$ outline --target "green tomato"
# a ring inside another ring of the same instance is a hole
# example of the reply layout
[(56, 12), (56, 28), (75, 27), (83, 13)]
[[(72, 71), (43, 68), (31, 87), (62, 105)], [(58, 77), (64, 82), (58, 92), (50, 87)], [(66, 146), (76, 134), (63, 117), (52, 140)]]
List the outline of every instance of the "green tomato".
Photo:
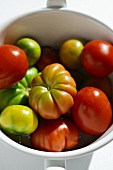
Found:
[(82, 51), (84, 46), (83, 46), (82, 42), (76, 39), (70, 39), (66, 41), (61, 45), (59, 53), (60, 53), (60, 57), (59, 55), (61, 61), (63, 65), (69, 69), (77, 69), (82, 67), (80, 55)]
[(29, 64), (29, 66), (33, 66), (38, 60), (40, 58), (41, 52), (41, 48), (39, 44), (34, 40), (30, 38), (23, 38), (19, 40), (17, 40), (19, 41), (15, 44), (22, 49), (26, 54)]
[(2, 102), (0, 102), (0, 112), (8, 106), (11, 105), (16, 105), (14, 104), (19, 105), (17, 104), (22, 105), (27, 105), (28, 107), (29, 100), (28, 102), (30, 88), (31, 88), (30, 86), (33, 78), (38, 74), (38, 70), (34, 67), (30, 67), (25, 76), (21, 81), (14, 85), (9, 88), (2, 90), (0, 90), (0, 100), (2, 100)]
[(19, 105), (11, 105), (13, 106), (9, 106), (5, 108), (2, 112), (0, 116), (0, 125), (2, 130), (7, 134), (22, 134), (27, 135), (33, 133), (36, 129), (38, 125), (38, 119), (34, 111), (28, 107), (27, 106)]
[(38, 74), (39, 74), (37, 68), (35, 67), (30, 67), (25, 76), (20, 82), (24, 87), (29, 88), (31, 87), (31, 83), (34, 77)]

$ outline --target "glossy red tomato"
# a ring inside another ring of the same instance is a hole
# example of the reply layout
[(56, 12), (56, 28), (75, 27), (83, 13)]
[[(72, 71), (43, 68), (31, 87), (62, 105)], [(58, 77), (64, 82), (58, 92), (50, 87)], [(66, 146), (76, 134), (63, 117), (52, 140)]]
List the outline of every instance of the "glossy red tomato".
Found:
[(50, 120), (42, 119), (39, 121), (39, 125), (37, 129), (30, 135), (31, 143), (33, 147), (34, 148), (39, 150), (55, 152), (59, 152), (63, 150), (66, 150), (71, 149), (78, 144), (79, 138), (79, 132), (77, 128), (74, 123), (67, 119), (63, 119), (62, 117), (62, 119)]
[(22, 79), (26, 73), (28, 69), (28, 61), (25, 54), (23, 50), (20, 49), (20, 48), (13, 45), (5, 44), (7, 45), (4, 45), (0, 46), (0, 89), (8, 88), (9, 87)]
[(110, 103), (104, 92), (103, 93), (100, 89), (92, 87), (85, 87), (79, 91), (75, 98), (75, 100), (74, 104), (72, 108), (72, 115), (75, 122), (78, 127), (84, 132), (88, 134), (95, 135), (99, 135), (106, 131), (109, 126), (111, 122), (112, 116), (112, 111)]
[(85, 45), (83, 51), (82, 49), (81, 58), (83, 66), (88, 73), (93, 76), (100, 77), (100, 78), (104, 77), (108, 75), (112, 72), (113, 72), (113, 46), (108, 42), (101, 40), (95, 40), (91, 41)]

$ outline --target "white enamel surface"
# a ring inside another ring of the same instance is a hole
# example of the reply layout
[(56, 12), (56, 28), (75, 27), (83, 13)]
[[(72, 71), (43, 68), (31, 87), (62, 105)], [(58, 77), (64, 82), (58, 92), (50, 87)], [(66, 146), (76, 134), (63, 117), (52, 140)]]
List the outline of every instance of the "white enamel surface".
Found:
[[(65, 39), (75, 36), (81, 37), (89, 40), (98, 38), (107, 40), (113, 43), (113, 37), (112, 28), (109, 28), (100, 22), (95, 19), (94, 20), (86, 15), (84, 16), (78, 13), (75, 14), (74, 12), (68, 11), (65, 9), (60, 9), (59, 12), (57, 10), (53, 11), (48, 9), (48, 11), (44, 10), (43, 12), (38, 13), (34, 13), (25, 17), (15, 21), (11, 17), (12, 23), (7, 29), (1, 30), (0, 40), (0, 44), (3, 44), (5, 42), (10, 43), (14, 43), (17, 39), (26, 34), (36, 38), (41, 44), (45, 45), (52, 44), (56, 46), (60, 43)], [(84, 148), (73, 151), (57, 153), (47, 153), (40, 151), (33, 150), (26, 147), (20, 145), (10, 139), (6, 136), (0, 131), (0, 146), (4, 145), (1, 150), (2, 155), (1, 158), (2, 162), (1, 162), (0, 170), (7, 170), (7, 167), (3, 161), (6, 158), (6, 161), (12, 160), (9, 164), (11, 168), (8, 169), (15, 170), (30, 170), (30, 166), (34, 170), (38, 169), (43, 170), (43, 159), (67, 160), (67, 164), (66, 169), (73, 170), (92, 170), (96, 169), (97, 170), (101, 169), (104, 170), (108, 170), (106, 169), (112, 170), (113, 165), (110, 162), (110, 156), (106, 157), (102, 155), (108, 153), (108, 148), (111, 155), (112, 151), (108, 147), (113, 148), (110, 142), (113, 138), (113, 125), (109, 129), (102, 137), (92, 144)], [(24, 167), (20, 166), (22, 168), (17, 168), (16, 164), (19, 165), (17, 159), (20, 154), (19, 160), (20, 159)], [(87, 160), (92, 161), (90, 160), (94, 158), (98, 160), (93, 162), (89, 167), (87, 164)], [(103, 158), (103, 166), (99, 163), (99, 159)], [(18, 14), (17, 18), (23, 14), (17, 10)], [(8, 154), (11, 155), (12, 152), (16, 155), (12, 158)], [(22, 162), (22, 158), (30, 160), (29, 161)], [(77, 164), (78, 161), (80, 163), (75, 166), (75, 162)], [(77, 3), (78, 9), (80, 9), (80, 7)], [(4, 150), (7, 154), (4, 156)], [(87, 4), (86, 5), (86, 9), (87, 7), (88, 1), (86, 0)], [(96, 11), (95, 10), (95, 14), (100, 12)], [(81, 11), (83, 7), (81, 3)], [(103, 150), (97, 150), (101, 148), (101, 146)], [(33, 20), (36, 22), (33, 25)], [(31, 161), (33, 165), (31, 166), (30, 161)], [(83, 163), (83, 166), (78, 165)], [(106, 153), (104, 152), (104, 148), (105, 148)], [(108, 164), (112, 165), (107, 167)], [(97, 152), (93, 154), (93, 151)], [(37, 167), (34, 164), (38, 164)], [(92, 15), (94, 11), (92, 10)], [(103, 16), (99, 16), (100, 18)], [(97, 155), (96, 157), (96, 153), (98, 153)], [(30, 5), (29, 8), (30, 10)], [(90, 12), (91, 8), (89, 11)], [(103, 13), (104, 16), (104, 11)], [(54, 20), (53, 18), (54, 15)], [(112, 79), (112, 74), (111, 77)], [(104, 147), (103, 146), (107, 145)], [(93, 5), (92, 8), (93, 9)]]
[(82, 14), (64, 10), (43, 10), (45, 11), (40, 11), (35, 13), (23, 16), (18, 19), (10, 24), (6, 29), (4, 29), (0, 39), (1, 43), (15, 43), (15, 40), (16, 42), (18, 38), (25, 36), (29, 36), (34, 38), (38, 41), (43, 45), (51, 45), (56, 46), (63, 41), (68, 38), (79, 37), (77, 38), (82, 38), (87, 40), (96, 39), (104, 39), (108, 41), (113, 42), (112, 31), (105, 26), (98, 21), (98, 22), (94, 19), (91, 18), (86, 15), (82, 15)]
[(67, 170), (61, 167), (49, 167), (45, 170)]
[[(16, 42), (19, 38), (24, 37), (26, 36), (35, 38), (41, 45), (48, 45), (57, 46), (63, 41), (66, 39), (73, 38), (73, 37), (80, 38), (88, 40), (97, 39), (103, 39), (113, 43), (113, 33), (111, 29), (109, 28), (104, 24), (86, 15), (84, 15), (66, 10), (61, 10), (55, 9), (57, 10), (46, 10), (37, 12), (32, 14), (26, 15), (14, 21), (8, 26), (3, 30), (1, 38), (1, 44), (4, 43), (10, 43), (12, 44)], [(60, 159), (75, 157), (83, 155), (92, 152), (105, 145), (113, 139), (113, 127), (111, 126), (109, 130), (106, 133), (106, 135), (96, 142), (81, 149), (78, 149), (74, 151), (65, 152), (57, 153), (50, 153), (33, 150), (19, 145), (19, 144), (15, 143), (9, 139), (5, 140), (6, 136), (1, 132), (0, 131), (0, 136), (1, 140), (5, 141), (13, 147), (17, 148), (16, 149), (24, 151), (30, 154), (36, 155), (40, 157), (51, 158), (57, 159), (62, 158)]]

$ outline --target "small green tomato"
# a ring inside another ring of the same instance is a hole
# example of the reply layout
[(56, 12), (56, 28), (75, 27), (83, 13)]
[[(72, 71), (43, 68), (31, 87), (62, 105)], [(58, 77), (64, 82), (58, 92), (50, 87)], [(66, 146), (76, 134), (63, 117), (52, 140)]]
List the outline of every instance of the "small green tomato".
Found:
[(29, 66), (33, 66), (38, 60), (40, 58), (41, 52), (41, 48), (39, 44), (39, 43), (34, 40), (30, 38), (21, 38), (21, 39), (17, 41), (16, 45), (22, 49), (26, 54), (29, 64)]
[(60, 56), (59, 56), (61, 61), (63, 65), (69, 69), (76, 69), (81, 68), (82, 64), (81, 65), (81, 60), (80, 55), (82, 51), (83, 47), (83, 46), (82, 42), (76, 39), (70, 39), (66, 41), (61, 45), (60, 50)]

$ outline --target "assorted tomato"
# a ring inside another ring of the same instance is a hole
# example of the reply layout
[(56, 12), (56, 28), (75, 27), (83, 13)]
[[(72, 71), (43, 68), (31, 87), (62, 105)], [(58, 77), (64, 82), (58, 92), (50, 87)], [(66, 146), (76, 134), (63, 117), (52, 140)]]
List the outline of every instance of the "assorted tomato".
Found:
[(23, 38), (19, 40), (17, 40), (19, 41), (15, 44), (22, 49), (25, 53), (28, 60), (29, 66), (33, 66), (38, 60), (40, 58), (41, 52), (41, 48), (38, 42), (30, 38)]
[(13, 105), (6, 107), (2, 112), (0, 116), (0, 123), (1, 127), (5, 133), (10, 134), (21, 135), (19, 134), (23, 135), (21, 134), (27, 135), (35, 131), (38, 125), (38, 119), (34, 111), (30, 108), (26, 106), (20, 105)]
[(65, 114), (72, 106), (74, 104), (74, 100), (73, 99), (76, 95), (77, 93), (76, 84), (74, 80), (70, 74), (61, 64), (57, 63), (53, 64), (51, 64), (45, 67), (43, 71), (42, 71), (40, 75), (35, 76), (31, 84), (31, 88), (29, 96), (29, 103), (31, 107), (35, 112), (40, 114), (43, 118), (48, 119), (56, 119), (60, 117), (62, 115), (60, 114)]
[(28, 61), (24, 52), (24, 51), (16, 46), (8, 44), (0, 46), (0, 89), (4, 89), (9, 87), (21, 80), (25, 75), (28, 69)]
[(84, 132), (88, 134), (95, 135), (99, 135), (106, 131), (110, 125), (112, 118), (112, 109), (109, 101), (107, 97), (104, 92), (97, 88), (91, 87), (84, 87), (76, 95), (74, 104), (72, 107), (72, 113), (73, 119), (78, 127)]
[(78, 146), (80, 141), (82, 140), (81, 136), (81, 132), (87, 135), (94, 136), (99, 136), (105, 132), (110, 126), (112, 122), (112, 107), (111, 103), (112, 93), (112, 83), (109, 76), (113, 71), (113, 45), (106, 41), (102, 40), (95, 40), (83, 43), (85, 41), (78, 39), (70, 39), (62, 43), (58, 49), (54, 49), (54, 47), (41, 46), (36, 40), (29, 38), (22, 38), (17, 41), (16, 45), (12, 45), (8, 44), (0, 46), (0, 98), (2, 101), (0, 104), (0, 122), (1, 130), (8, 135), (29, 135), (31, 144), (32, 148), (44, 151), (57, 152), (74, 149)]
[(42, 119), (40, 120), (39, 125), (35, 131), (31, 134), (31, 141), (33, 148), (45, 151), (55, 152), (59, 152), (63, 150), (67, 150), (71, 149), (77, 145), (80, 137), (79, 132), (77, 128), (73, 122), (67, 119), (62, 118), (60, 119), (52, 120)]
[(60, 59), (64, 66), (69, 69), (76, 69), (81, 67), (81, 60), (80, 55), (82, 51), (83, 47), (83, 45), (81, 41), (76, 39), (72, 39), (65, 41), (61, 46), (59, 52)]
[(81, 53), (81, 60), (84, 67), (89, 74), (96, 77), (102, 78), (109, 75), (109, 74), (113, 72), (113, 48), (112, 44), (111, 44), (108, 42), (101, 40), (94, 40), (89, 42), (84, 46), (84, 47)]
[(3, 111), (7, 106), (12, 105), (27, 105), (28, 107), (29, 103), (29, 92), (31, 88), (31, 83), (33, 78), (38, 74), (38, 70), (34, 67), (30, 67), (32, 68), (29, 68), (24, 77), (24, 78), (14, 85), (6, 89), (0, 90), (0, 97), (2, 100), (2, 102), (0, 104), (0, 111)]

